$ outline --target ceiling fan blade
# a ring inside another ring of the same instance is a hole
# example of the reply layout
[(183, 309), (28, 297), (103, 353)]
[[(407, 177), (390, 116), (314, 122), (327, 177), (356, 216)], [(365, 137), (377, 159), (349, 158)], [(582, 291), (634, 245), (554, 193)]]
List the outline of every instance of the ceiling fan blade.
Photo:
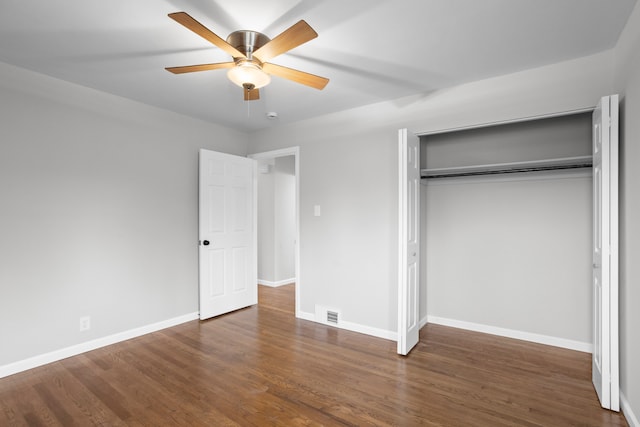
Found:
[(296, 82), (316, 89), (321, 90), (329, 83), (329, 79), (308, 73), (293, 69), (269, 63), (264, 63), (262, 68), (264, 72)]
[(186, 66), (168, 67), (164, 68), (170, 72), (176, 74), (204, 71), (220, 69), (228, 68), (232, 68), (236, 64), (233, 62), (226, 62), (222, 63), (217, 63), (194, 65)]
[(250, 89), (252, 90), (247, 89), (243, 89), (244, 95), (244, 100), (247, 101), (259, 100), (260, 98), (259, 93), (259, 89)]
[(262, 62), (266, 62), (276, 56), (286, 52), (317, 37), (319, 35), (303, 20), (301, 20), (258, 49), (253, 54), (253, 56)]
[(176, 12), (168, 15), (169, 17), (213, 44), (234, 57), (245, 58), (246, 56), (241, 52), (221, 38), (185, 12)]

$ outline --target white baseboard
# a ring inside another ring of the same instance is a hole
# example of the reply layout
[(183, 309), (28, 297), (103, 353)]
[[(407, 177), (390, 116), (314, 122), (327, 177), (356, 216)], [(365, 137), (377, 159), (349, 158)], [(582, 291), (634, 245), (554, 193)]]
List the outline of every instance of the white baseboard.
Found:
[(289, 278), (291, 279), (287, 279), (278, 281), (268, 281), (260, 279), (258, 279), (258, 284), (261, 285), (272, 287), (277, 287), (290, 284), (295, 283), (296, 279), (297, 278)]
[(314, 322), (329, 326), (347, 330), (393, 341), (397, 341), (397, 332), (381, 329), (346, 321), (339, 320), (338, 324), (324, 322), (316, 318), (315, 313), (304, 312), (300, 311), (297, 315), (297, 318)]
[(589, 353), (593, 353), (593, 345), (589, 343), (550, 336), (509, 329), (457, 320), (428, 315), (426, 322), (447, 326), (500, 336), (522, 340), (548, 345), (579, 351)]
[[(571, 340), (550, 336), (520, 331), (486, 325), (427, 315), (420, 320), (420, 328), (429, 323), (431, 323), (500, 336), (538, 343), (573, 350), (589, 353), (593, 352), (593, 344), (584, 342)], [(356, 323), (341, 321), (337, 324), (325, 322), (322, 318), (318, 318), (315, 313), (299, 312), (297, 315), (298, 318), (369, 335), (390, 340), (397, 341), (397, 332), (374, 328)]]
[(303, 320), (306, 320), (315, 322), (315, 314), (313, 313), (299, 311), (299, 312), (296, 313), (296, 317)]
[(425, 316), (420, 320), (419, 327), (421, 330), (428, 322), (428, 316)]
[(82, 343), (12, 363), (6, 365), (0, 366), (0, 378), (5, 377), (37, 367), (106, 346), (174, 326), (190, 321), (195, 320), (199, 318), (199, 314), (196, 312), (151, 324)]
[(620, 391), (620, 399), (621, 409), (624, 416), (626, 420), (630, 427), (640, 427), (640, 423), (637, 417), (634, 413), (625, 395)]

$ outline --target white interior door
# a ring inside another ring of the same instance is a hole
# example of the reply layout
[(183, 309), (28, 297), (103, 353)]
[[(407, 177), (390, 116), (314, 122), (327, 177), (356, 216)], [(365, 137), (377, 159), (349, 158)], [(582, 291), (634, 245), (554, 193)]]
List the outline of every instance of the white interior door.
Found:
[(257, 245), (256, 160), (202, 149), (200, 153), (199, 184), (199, 305), (200, 319), (205, 319), (252, 305), (257, 304)]
[(398, 308), (398, 331), (397, 352), (405, 356), (419, 341), (419, 216), (420, 204), (419, 200), (420, 188), (420, 174), (419, 137), (409, 133), (407, 129), (400, 129), (399, 134), (399, 285)]
[(592, 358), (592, 380), (602, 406), (615, 411), (619, 411), (618, 330), (618, 95), (614, 95), (601, 98), (593, 114), (593, 213), (594, 217), (593, 250), (593, 283), (594, 325), (593, 334), (594, 348)]

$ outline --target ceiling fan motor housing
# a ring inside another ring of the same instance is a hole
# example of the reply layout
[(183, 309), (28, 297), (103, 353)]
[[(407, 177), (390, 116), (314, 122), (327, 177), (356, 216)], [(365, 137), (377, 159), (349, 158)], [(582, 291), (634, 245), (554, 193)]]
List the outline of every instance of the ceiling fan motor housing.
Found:
[[(265, 35), (259, 32), (247, 30), (240, 30), (232, 33), (227, 37), (227, 42), (241, 52), (245, 54), (246, 58), (252, 61), (258, 61), (253, 58), (253, 53), (261, 47), (268, 43), (271, 39)], [(238, 61), (245, 58), (234, 57), (234, 60)]]

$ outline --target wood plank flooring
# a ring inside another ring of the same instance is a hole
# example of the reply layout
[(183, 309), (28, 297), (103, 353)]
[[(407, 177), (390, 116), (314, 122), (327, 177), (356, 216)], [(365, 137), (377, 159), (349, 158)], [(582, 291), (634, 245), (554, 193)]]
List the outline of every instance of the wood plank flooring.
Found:
[(407, 358), (395, 355), (395, 343), (293, 318), (293, 284), (278, 288), (260, 287), (260, 305), (203, 322), (195, 321), (87, 353), (0, 380), (0, 426), (343, 426), (418, 426), (627, 426), (622, 415), (601, 409), (590, 382), (590, 358), (588, 354), (428, 324), (421, 332), (421, 342)]

